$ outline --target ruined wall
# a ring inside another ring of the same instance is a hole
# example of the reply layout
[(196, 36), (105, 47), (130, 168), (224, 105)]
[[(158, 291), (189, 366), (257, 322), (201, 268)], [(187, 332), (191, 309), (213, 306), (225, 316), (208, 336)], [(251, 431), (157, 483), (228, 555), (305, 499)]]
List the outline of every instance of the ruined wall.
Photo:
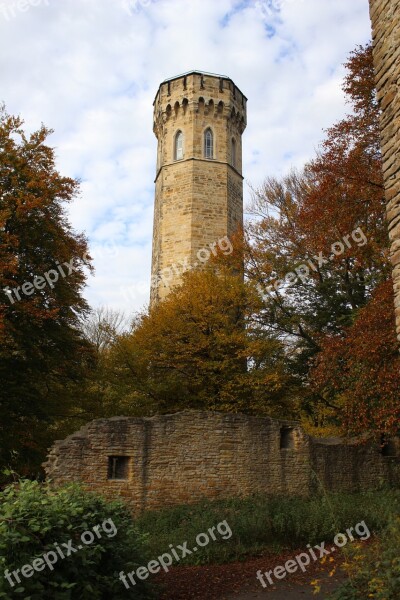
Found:
[(387, 214), (389, 225), (389, 231), (392, 244), (392, 254), (394, 286), (396, 295), (395, 304), (398, 337), (400, 341), (400, 95), (399, 91), (400, 81), (400, 0), (370, 0), (370, 11), (373, 29), (374, 49), (374, 57), (378, 95), (382, 111), (381, 122), (381, 134), (384, 174), (387, 204)]
[(400, 469), (399, 452), (392, 456), (383, 456), (380, 444), (359, 444), (357, 440), (345, 440), (337, 438), (331, 439), (312, 439), (310, 446), (310, 464), (315, 478), (313, 482), (314, 489), (322, 488), (332, 491), (359, 491), (377, 488), (383, 481), (394, 487), (400, 487)]
[[(381, 479), (392, 480), (389, 462), (381, 455), (379, 446), (361, 447), (350, 444), (344, 446), (337, 440), (317, 442), (304, 434), (297, 423), (233, 414), (186, 411), (181, 413), (147, 418), (118, 417), (93, 421), (65, 440), (54, 444), (45, 467), (48, 476), (57, 484), (75, 481), (83, 482), (88, 489), (100, 492), (110, 498), (122, 497), (134, 511), (195, 502), (205, 498), (209, 499), (248, 496), (254, 493), (272, 494), (307, 495), (316, 491), (321, 481), (329, 490), (358, 490), (376, 487)], [(110, 477), (110, 457), (126, 457), (125, 472), (120, 479)]]

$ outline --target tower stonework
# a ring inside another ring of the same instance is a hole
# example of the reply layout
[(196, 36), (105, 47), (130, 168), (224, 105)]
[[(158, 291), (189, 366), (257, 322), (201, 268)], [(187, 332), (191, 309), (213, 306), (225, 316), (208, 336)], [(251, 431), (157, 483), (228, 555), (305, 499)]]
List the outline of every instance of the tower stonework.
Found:
[(230, 78), (223, 76), (194, 71), (165, 81), (160, 86), (154, 102), (154, 132), (158, 141), (153, 238), (151, 304), (165, 298), (172, 286), (178, 284), (184, 271), (199, 266), (198, 252), (215, 246), (225, 236), (231, 237), (243, 223), (242, 135), (246, 126), (246, 98)]
[(393, 265), (393, 278), (394, 282), (396, 319), (398, 339), (400, 340), (400, 0), (370, 0), (370, 11), (373, 29), (374, 49), (374, 59), (378, 97), (381, 109), (381, 139), (385, 187), (387, 204), (387, 215), (391, 245), (391, 257)]

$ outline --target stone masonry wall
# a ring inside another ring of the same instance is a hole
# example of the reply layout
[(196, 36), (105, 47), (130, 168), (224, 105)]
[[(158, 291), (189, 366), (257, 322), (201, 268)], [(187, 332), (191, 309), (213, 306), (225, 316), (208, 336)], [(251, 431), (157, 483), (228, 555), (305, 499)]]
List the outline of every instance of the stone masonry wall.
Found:
[[(56, 485), (73, 481), (82, 482), (88, 489), (98, 491), (110, 498), (121, 497), (131, 508), (133, 512), (180, 504), (189, 504), (205, 498), (213, 499), (246, 496), (256, 493), (270, 494), (307, 495), (315, 492), (320, 481), (330, 490), (356, 490), (376, 487), (382, 479), (394, 482), (399, 481), (392, 473), (389, 461), (381, 455), (379, 446), (342, 445), (337, 439), (319, 443), (305, 435), (297, 423), (233, 414), (187, 411), (180, 413), (149, 418), (118, 417), (93, 421), (65, 440), (57, 442), (51, 450), (45, 467), (48, 476)], [(129, 466), (124, 479), (109, 479), (109, 457), (129, 457)]]
[(400, 82), (400, 0), (370, 0), (370, 11), (373, 29), (374, 49), (374, 57), (378, 95), (382, 111), (381, 122), (381, 135), (385, 184), (387, 204), (387, 215), (392, 246), (392, 258), (395, 295), (395, 305), (398, 337), (400, 341), (400, 94), (399, 90)]

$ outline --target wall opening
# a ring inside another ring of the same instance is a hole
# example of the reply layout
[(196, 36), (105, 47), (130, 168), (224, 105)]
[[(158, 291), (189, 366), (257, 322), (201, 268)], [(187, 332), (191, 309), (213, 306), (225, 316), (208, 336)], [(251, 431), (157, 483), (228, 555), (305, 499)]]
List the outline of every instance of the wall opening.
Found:
[(283, 449), (294, 450), (296, 447), (294, 435), (294, 429), (291, 427), (282, 427), (280, 430), (280, 449), (283, 450)]
[(130, 457), (124, 456), (108, 456), (108, 480), (124, 480), (128, 479), (129, 471)]
[(393, 440), (388, 439), (383, 436), (382, 435), (381, 442), (381, 454), (385, 457), (397, 457), (398, 453), (397, 445), (395, 441)]

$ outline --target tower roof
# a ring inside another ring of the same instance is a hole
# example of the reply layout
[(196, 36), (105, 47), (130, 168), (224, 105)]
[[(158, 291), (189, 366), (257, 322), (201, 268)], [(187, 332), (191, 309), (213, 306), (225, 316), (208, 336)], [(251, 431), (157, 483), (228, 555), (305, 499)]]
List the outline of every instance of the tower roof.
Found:
[(193, 74), (207, 75), (209, 76), (226, 79), (230, 79), (229, 77), (222, 74), (213, 73), (199, 70), (192, 70), (169, 78), (167, 78), (161, 83), (165, 83), (181, 77), (186, 76)]
[(201, 75), (210, 77), (223, 79), (231, 82), (242, 95), (247, 102), (248, 98), (245, 95), (235, 83), (231, 78), (225, 75), (213, 73), (205, 71), (197, 70), (192, 70), (169, 78), (164, 79), (159, 86), (156, 96), (160, 90), (161, 86), (169, 82), (188, 76), (198, 74), (196, 75)]

